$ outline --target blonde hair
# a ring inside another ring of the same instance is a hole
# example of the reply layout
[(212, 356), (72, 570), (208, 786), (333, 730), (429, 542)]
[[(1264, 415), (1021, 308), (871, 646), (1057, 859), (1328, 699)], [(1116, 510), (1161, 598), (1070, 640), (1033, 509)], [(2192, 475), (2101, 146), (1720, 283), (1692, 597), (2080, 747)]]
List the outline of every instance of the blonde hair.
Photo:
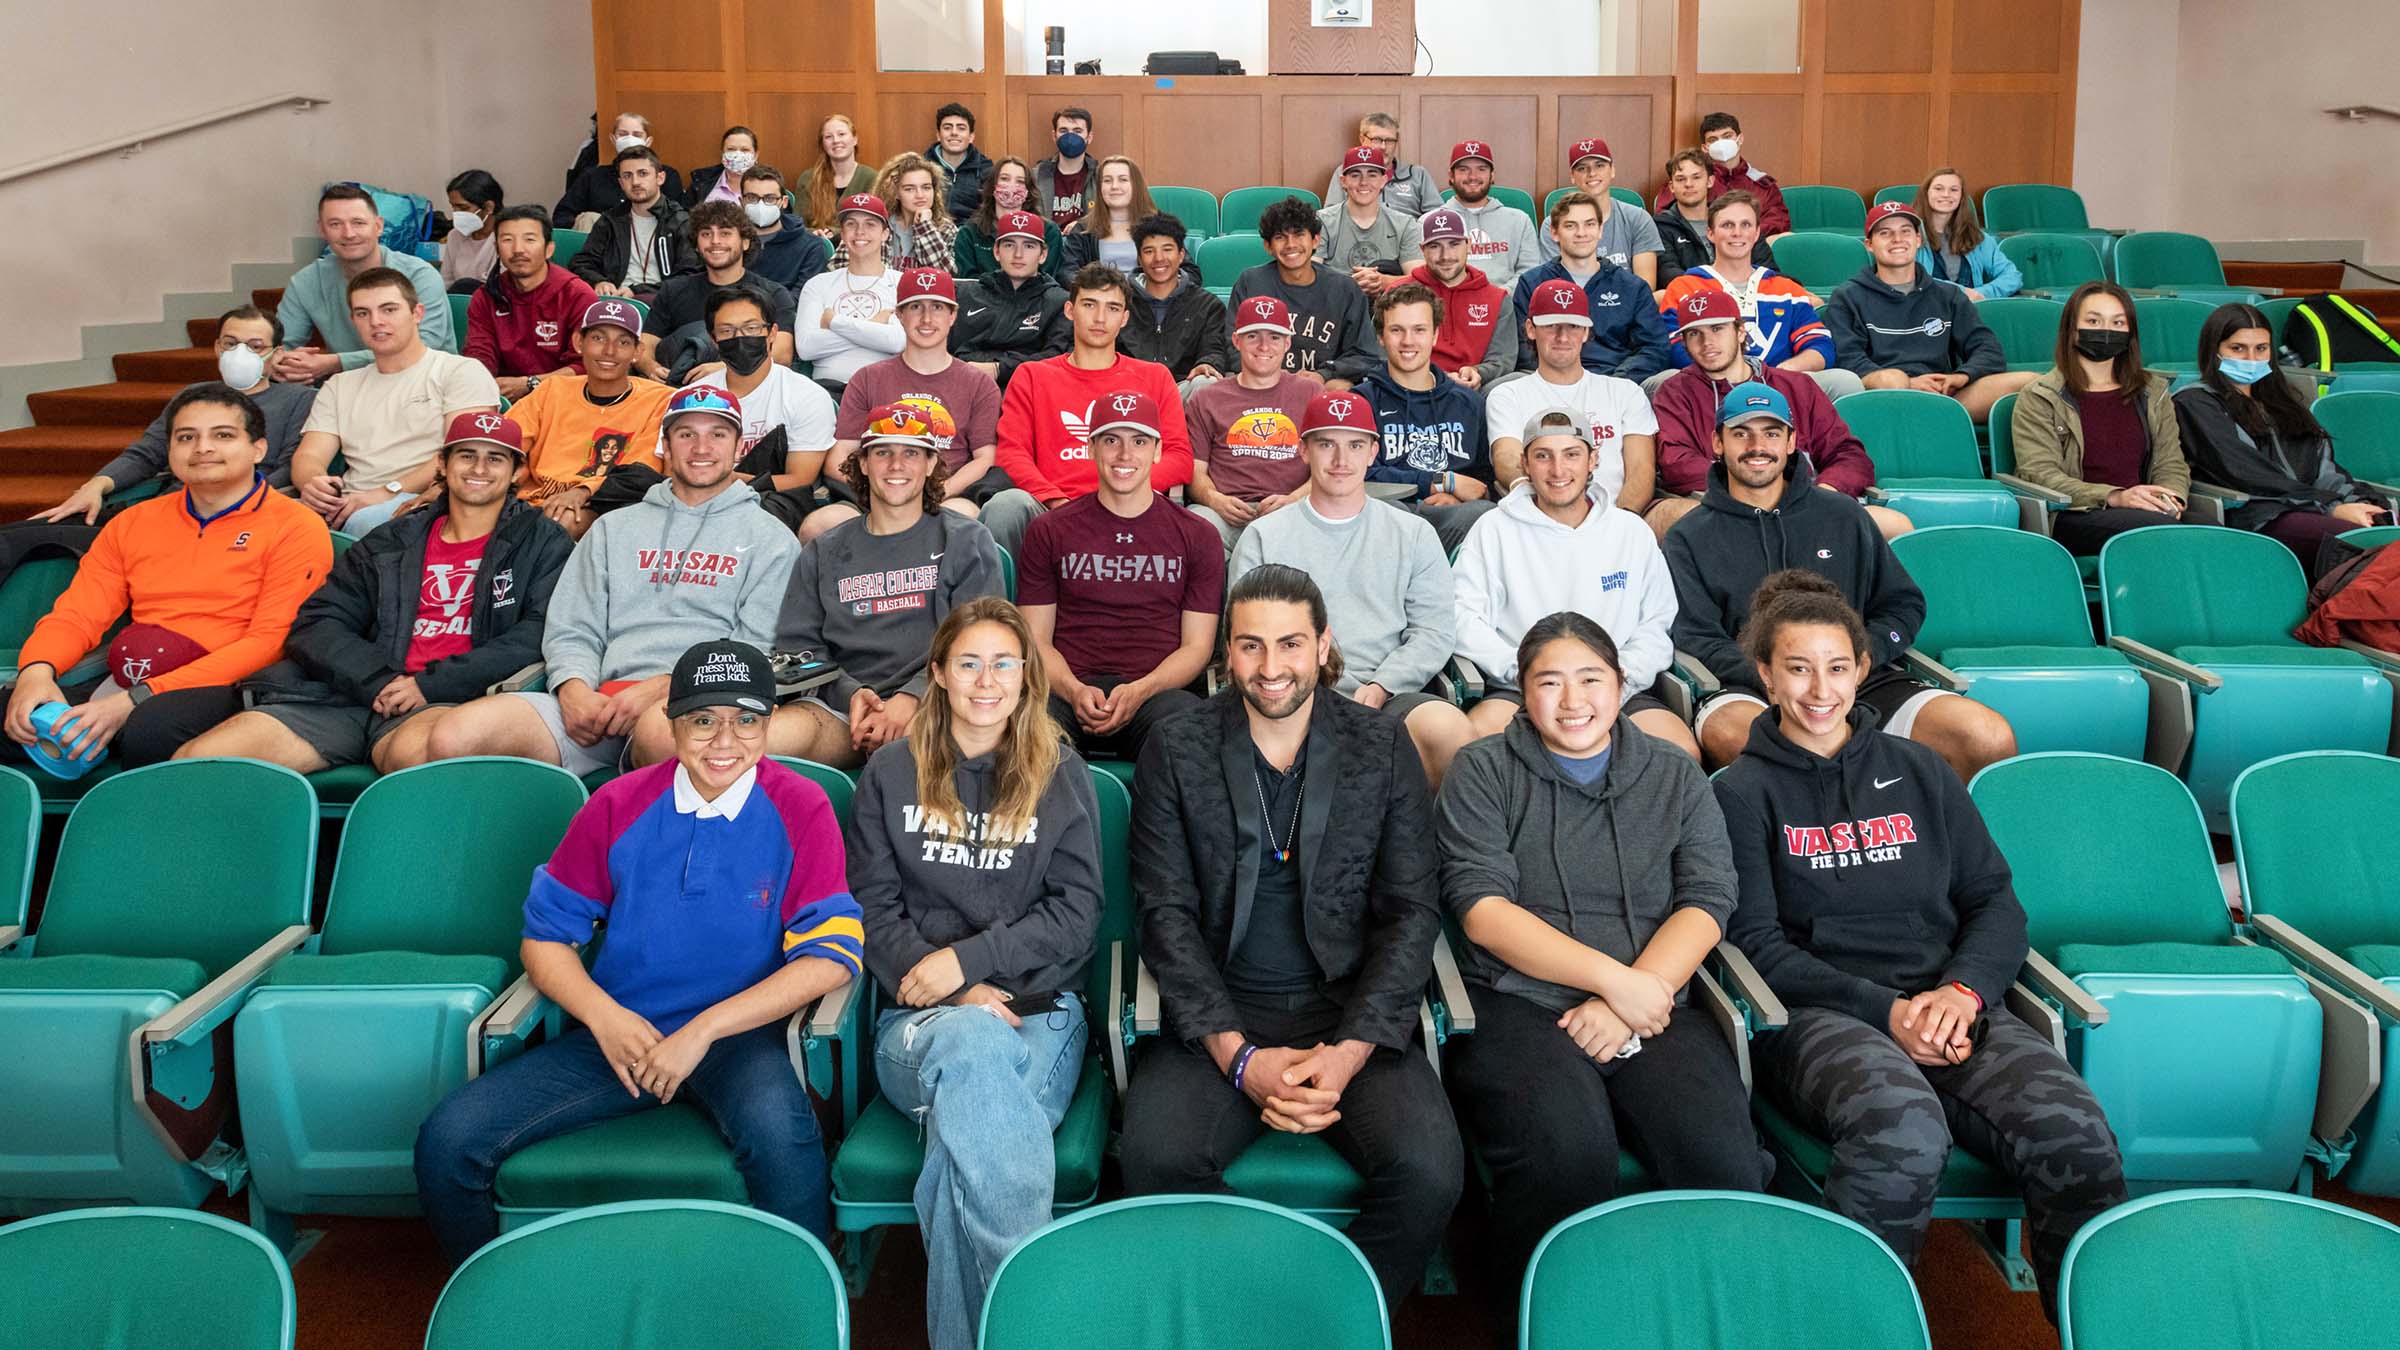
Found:
[(966, 813), (955, 786), (958, 751), (953, 734), (947, 666), (948, 654), (968, 628), (981, 622), (1003, 627), (1018, 645), (1022, 672), (1019, 702), (1006, 721), (995, 757), (998, 797), (988, 814), (983, 836), (986, 840), (1016, 840), (1032, 825), (1040, 802), (1060, 764), (1064, 733), (1049, 714), (1047, 675), (1023, 612), (1004, 598), (986, 595), (954, 608), (937, 627), (928, 657), (929, 688), (912, 719), (907, 733), (916, 774), (918, 801), (929, 827), (963, 839)]
[(887, 206), (896, 222), (898, 218), (897, 192), (900, 179), (908, 173), (923, 170), (930, 174), (933, 194), (933, 210), (938, 214), (945, 214), (950, 175), (939, 163), (913, 151), (905, 151), (884, 162), (877, 174), (877, 187), (887, 199)]

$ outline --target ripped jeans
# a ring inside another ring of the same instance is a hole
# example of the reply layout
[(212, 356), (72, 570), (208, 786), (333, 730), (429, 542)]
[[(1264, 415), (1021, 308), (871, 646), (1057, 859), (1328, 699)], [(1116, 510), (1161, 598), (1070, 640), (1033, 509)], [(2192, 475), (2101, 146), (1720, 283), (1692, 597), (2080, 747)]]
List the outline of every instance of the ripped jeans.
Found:
[(1087, 1044), (1082, 999), (1067, 994), (1059, 1011), (1027, 1018), (1017, 1030), (980, 1006), (887, 1010), (878, 1020), (875, 1060), (879, 1089), (893, 1107), (913, 1117), (924, 1130), (925, 1161), (913, 1196), (928, 1262), (927, 1321), (932, 1350), (973, 1350), (987, 1285), (1012, 1248), (1051, 1219), (1055, 1176), (1052, 1135), (1077, 1087)]

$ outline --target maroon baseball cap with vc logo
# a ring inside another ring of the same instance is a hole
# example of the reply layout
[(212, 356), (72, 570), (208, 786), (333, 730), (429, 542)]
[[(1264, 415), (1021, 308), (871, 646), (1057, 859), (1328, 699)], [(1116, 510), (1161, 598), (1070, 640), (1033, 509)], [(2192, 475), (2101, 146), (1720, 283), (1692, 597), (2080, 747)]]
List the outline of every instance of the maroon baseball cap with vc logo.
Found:
[(1235, 336), (1254, 331), (1269, 331), (1289, 336), (1295, 332), (1287, 305), (1280, 299), (1270, 296), (1257, 296), (1240, 301), (1234, 310), (1232, 331)]
[(907, 270), (901, 275), (896, 288), (895, 309), (920, 300), (946, 304), (955, 309), (958, 305), (954, 280), (951, 274), (935, 268), (921, 267)]
[(1092, 414), (1093, 422), (1088, 435), (1095, 438), (1104, 432), (1112, 430), (1127, 430), (1156, 439), (1162, 439), (1158, 403), (1149, 395), (1140, 391), (1125, 390), (1101, 396), (1096, 402)]
[(488, 444), (511, 451), (521, 457), (525, 454), (522, 430), (516, 422), (495, 411), (460, 412), (449, 420), (444, 442), (445, 448), (466, 444)]

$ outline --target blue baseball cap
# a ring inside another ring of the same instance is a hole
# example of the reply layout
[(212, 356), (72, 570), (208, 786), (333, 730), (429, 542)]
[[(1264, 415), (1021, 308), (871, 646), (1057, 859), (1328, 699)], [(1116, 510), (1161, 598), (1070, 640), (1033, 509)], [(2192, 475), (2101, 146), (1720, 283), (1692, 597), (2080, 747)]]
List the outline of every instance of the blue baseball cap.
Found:
[(1716, 424), (1721, 427), (1752, 420), (1770, 418), (1789, 426), (1793, 424), (1793, 417), (1788, 400), (1781, 392), (1762, 382), (1748, 381), (1730, 388), (1720, 405)]
[(662, 426), (669, 426), (686, 414), (702, 413), (717, 416), (731, 423), (738, 431), (745, 426), (744, 415), (738, 402), (728, 390), (716, 386), (703, 384), (690, 386), (679, 390), (673, 395), (661, 419)]

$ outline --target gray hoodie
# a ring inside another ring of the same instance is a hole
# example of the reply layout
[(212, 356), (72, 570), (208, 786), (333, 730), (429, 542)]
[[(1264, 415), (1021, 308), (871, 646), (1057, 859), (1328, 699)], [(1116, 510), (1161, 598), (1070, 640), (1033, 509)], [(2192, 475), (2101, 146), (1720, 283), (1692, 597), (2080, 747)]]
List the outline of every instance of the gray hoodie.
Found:
[(909, 739), (902, 737), (874, 753), (861, 773), (847, 827), (848, 881), (865, 919), (868, 970), (890, 992), (919, 960), (945, 945), (955, 949), (966, 984), (989, 983), (1014, 994), (1080, 990), (1094, 952), (1102, 903), (1096, 798), (1085, 761), (1063, 746), (1055, 773), (1039, 801), (1026, 839), (984, 837), (983, 816), (999, 795), (992, 754), (958, 761), (954, 781), (969, 822), (966, 838), (956, 840), (923, 820)]
[(697, 507), (679, 499), (670, 480), (655, 484), (640, 502), (600, 517), (576, 547), (553, 593), (542, 646), (550, 688), (578, 679), (596, 689), (604, 682), (662, 675), (694, 643), (727, 637), (769, 647), (798, 544), (790, 529), (759, 508), (758, 493), (738, 481)]
[[(1504, 291), (1512, 291), (1518, 276), (1542, 264), (1540, 235), (1528, 214), (1491, 196), (1478, 206), (1470, 208), (1454, 200), (1443, 204), (1465, 216), (1469, 234), (1469, 262)], [(1416, 225), (1417, 244), (1422, 247), (1423, 217)]]
[[(1669, 917), (1683, 908), (1698, 908), (1724, 929), (1740, 896), (1724, 821), (1704, 771), (1686, 755), (1638, 730), (1620, 714), (1611, 736), (1611, 759), (1601, 780), (1587, 787), (1565, 777), (1529, 722), (1520, 714), (1501, 735), (1475, 741), (1459, 752), (1442, 786), (1436, 811), (1446, 904), (1457, 921), (1480, 899), (1495, 896), (1510, 901), (1577, 941), (1624, 963), (1635, 960)], [(1590, 992), (1532, 978), (1471, 943), (1466, 945), (1472, 980), (1561, 1013), (1593, 996)]]
[(845, 710), (857, 690), (871, 687), (880, 697), (903, 691), (921, 699), (927, 686), (925, 667), (935, 629), (954, 607), (972, 598), (1003, 593), (997, 545), (983, 524), (938, 508), (909, 529), (884, 537), (869, 532), (864, 516), (839, 525), (801, 549), (783, 598), (775, 648), (834, 663), (842, 673), (814, 694), (832, 707)]

